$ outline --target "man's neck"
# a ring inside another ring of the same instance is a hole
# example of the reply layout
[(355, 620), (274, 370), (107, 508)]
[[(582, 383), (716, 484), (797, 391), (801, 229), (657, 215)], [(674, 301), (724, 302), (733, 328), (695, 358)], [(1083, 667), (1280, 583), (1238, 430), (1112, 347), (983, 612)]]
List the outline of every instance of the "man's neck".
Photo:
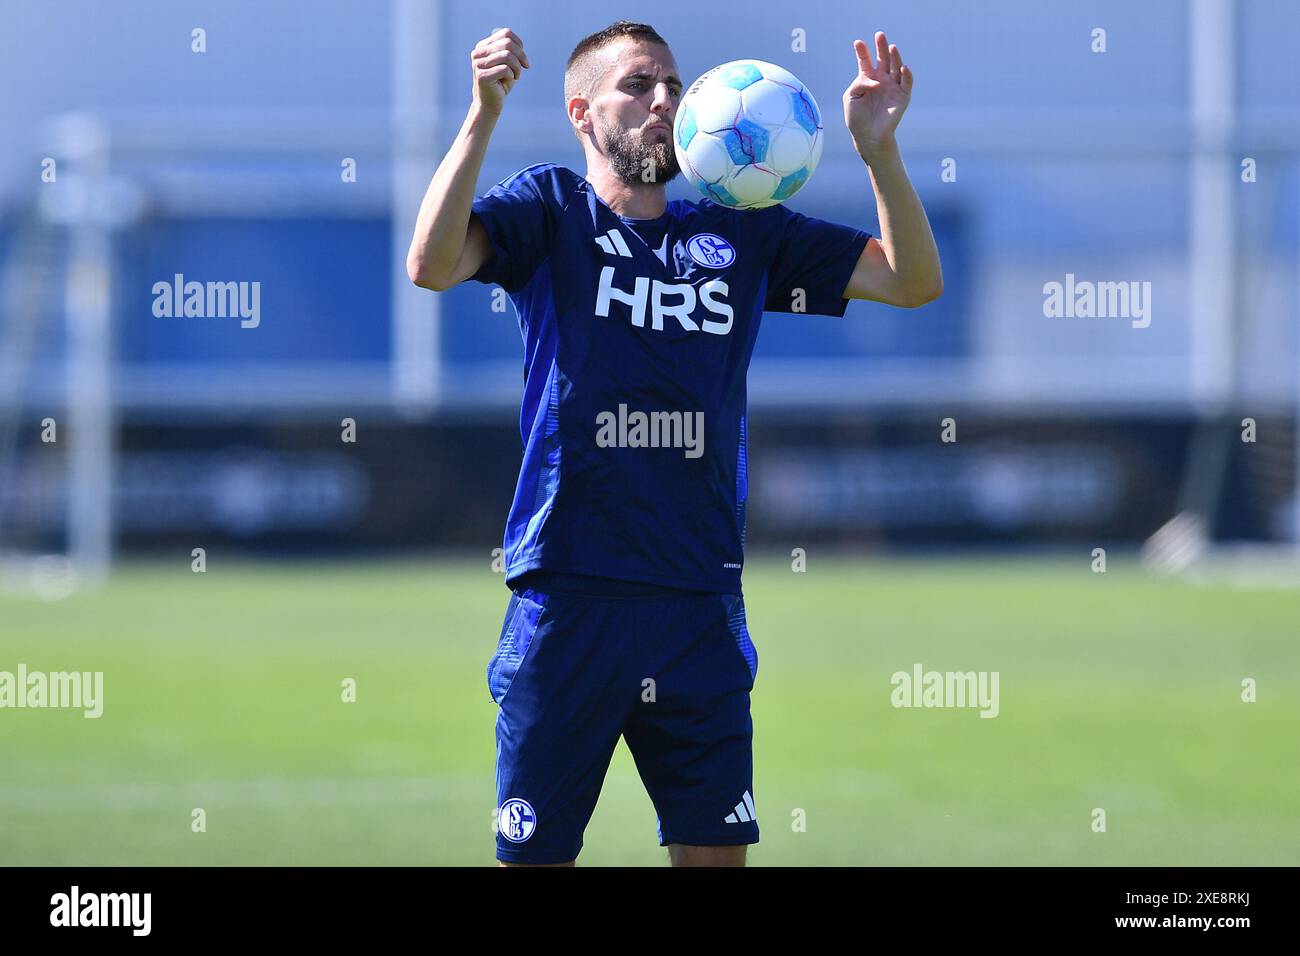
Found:
[(589, 171), (586, 178), (592, 185), (596, 193), (617, 215), (641, 219), (653, 219), (662, 216), (666, 210), (666, 187), (661, 183), (627, 184), (608, 171)]

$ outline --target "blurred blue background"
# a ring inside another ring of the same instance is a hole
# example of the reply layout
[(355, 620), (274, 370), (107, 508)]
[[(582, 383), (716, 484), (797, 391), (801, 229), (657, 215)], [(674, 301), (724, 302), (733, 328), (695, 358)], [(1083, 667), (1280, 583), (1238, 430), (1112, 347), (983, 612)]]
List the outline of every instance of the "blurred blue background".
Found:
[[(151, 0), (106, 5), (53, 0), (7, 7), (0, 42), (0, 79), (11, 92), (0, 109), (0, 283), (0, 547), (167, 548), (200, 529), (257, 550), (430, 546), (486, 551), (497, 542), (517, 466), (521, 347), (512, 309), (493, 311), (491, 288), (470, 282), (438, 296), (410, 285), (402, 261), (420, 198), (470, 103), (468, 53), (479, 39), (505, 24), (522, 36), (533, 64), (512, 93), (480, 176), (479, 192), (523, 166), (547, 160), (586, 170), (563, 113), (562, 64), (578, 39), (620, 17), (652, 23), (669, 41), (686, 81), (725, 60), (751, 56), (787, 66), (815, 92), (828, 130), (823, 162), (791, 208), (879, 232), (869, 180), (843, 126), (839, 100), (855, 69), (852, 41), (884, 29), (917, 76), (899, 142), (941, 248), (946, 295), (918, 311), (853, 301), (844, 318), (767, 315), (750, 377), (755, 478), (750, 537), (757, 547), (825, 537), (851, 546), (1140, 542), (1181, 510), (1201, 513), (1215, 538), (1287, 541), (1295, 537), (1300, 96), (1292, 60), (1300, 39), (1300, 6), (1283, 0), (1062, 4), (1032, 2), (748, 3), (743, 9), (682, 3), (441, 4), (429, 2), (183, 5)], [(1151, 282), (1152, 323), (1045, 317), (1042, 286), (1070, 274), (1081, 280)], [(153, 315), (153, 285), (179, 273), (196, 281), (261, 282), (261, 323)], [(339, 506), (287, 519), (286, 504), (323, 486)], [(69, 422), (72, 439), (53, 449), (40, 438), (46, 417)], [(1234, 440), (1244, 416), (1260, 425), (1253, 446)], [(957, 443), (939, 442), (942, 420), (957, 422)], [(340, 443), (344, 418), (357, 422), (358, 442)], [(669, 197), (696, 198), (680, 179)], [(169, 466), (190, 478), (158, 481)]]

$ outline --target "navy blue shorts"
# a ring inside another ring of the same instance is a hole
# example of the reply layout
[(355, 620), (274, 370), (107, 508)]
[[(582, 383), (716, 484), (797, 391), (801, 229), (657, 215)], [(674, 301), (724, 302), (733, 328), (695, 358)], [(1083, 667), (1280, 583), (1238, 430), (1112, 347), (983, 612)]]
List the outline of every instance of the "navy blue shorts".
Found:
[(497, 859), (538, 865), (576, 860), (618, 739), (624, 737), (657, 813), (659, 842), (711, 847), (759, 842), (753, 794), (750, 696), (757, 670), (757, 655), (748, 634), (742, 596), (653, 589), (639, 596), (579, 593), (548, 575), (546, 591), (522, 585), (539, 580), (532, 574), (517, 582), (487, 674), (491, 697), (499, 707), (496, 721)]

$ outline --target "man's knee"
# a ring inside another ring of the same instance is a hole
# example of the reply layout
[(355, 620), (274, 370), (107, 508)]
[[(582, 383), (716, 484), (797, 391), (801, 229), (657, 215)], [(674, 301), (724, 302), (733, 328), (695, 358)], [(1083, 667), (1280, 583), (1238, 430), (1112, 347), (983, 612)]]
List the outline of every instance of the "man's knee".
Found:
[(746, 862), (747, 845), (725, 846), (692, 846), (680, 844), (669, 844), (668, 848), (671, 865), (675, 867), (744, 867)]
[(498, 860), (498, 867), (574, 867), (577, 861), (569, 861), (564, 863), (546, 864), (531, 864)]

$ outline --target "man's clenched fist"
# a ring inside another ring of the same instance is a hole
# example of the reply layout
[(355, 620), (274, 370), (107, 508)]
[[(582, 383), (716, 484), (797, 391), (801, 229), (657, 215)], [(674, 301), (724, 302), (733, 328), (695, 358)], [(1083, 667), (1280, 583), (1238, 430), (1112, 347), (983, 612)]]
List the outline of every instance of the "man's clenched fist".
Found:
[(473, 96), (481, 108), (498, 115), (503, 107), (505, 98), (524, 69), (530, 67), (530, 63), (524, 51), (521, 39), (510, 28), (499, 28), (476, 45), (471, 55), (473, 75)]

